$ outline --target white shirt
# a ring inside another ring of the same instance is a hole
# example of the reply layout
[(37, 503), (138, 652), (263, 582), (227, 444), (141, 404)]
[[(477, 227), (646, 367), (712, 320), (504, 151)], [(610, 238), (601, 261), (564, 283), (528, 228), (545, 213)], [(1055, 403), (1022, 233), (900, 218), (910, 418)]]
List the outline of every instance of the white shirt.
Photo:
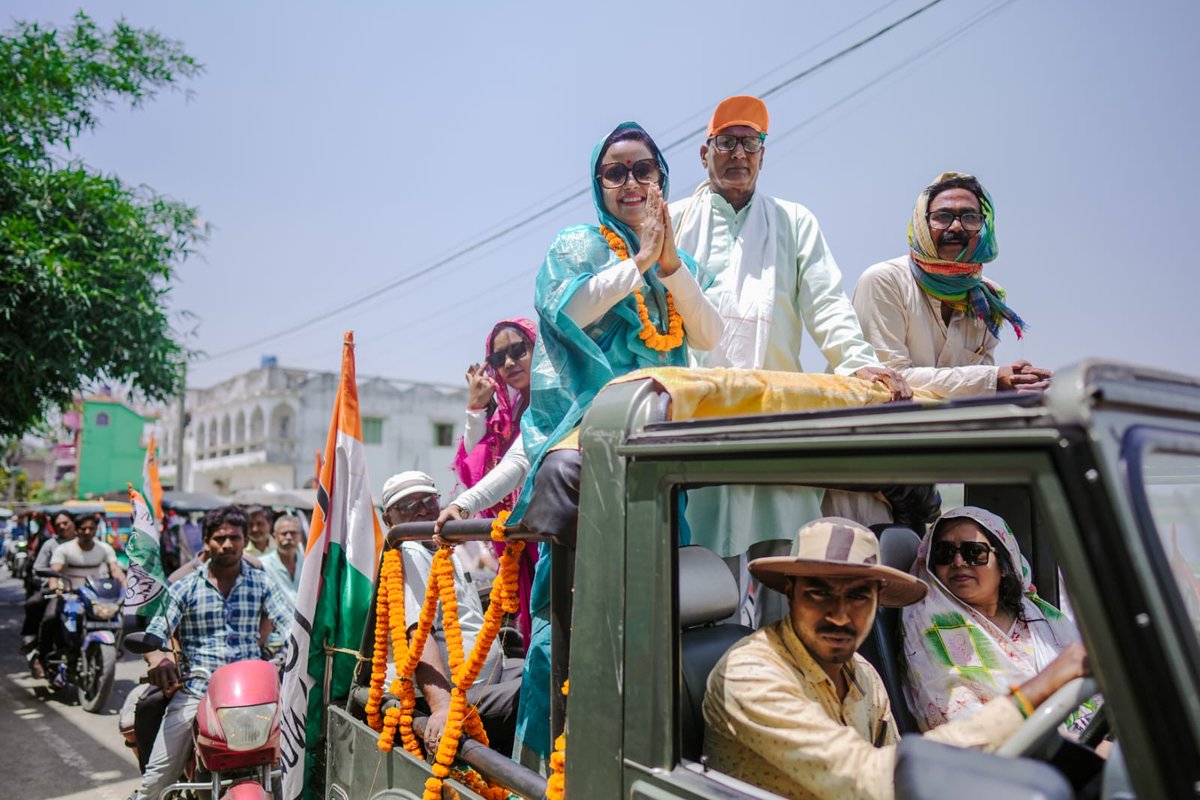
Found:
[(803, 331), (806, 327), (835, 374), (849, 375), (864, 367), (880, 364), (870, 344), (864, 339), (853, 307), (842, 289), (841, 274), (813, 215), (804, 206), (758, 194), (738, 212), (704, 181), (693, 196), (669, 205), (678, 246), (693, 255), (702, 267), (715, 275), (716, 280), (704, 293), (720, 311), (724, 327), (719, 346), (707, 353), (692, 353), (696, 365), (792, 371), (802, 371), (800, 352)]
[(854, 292), (853, 303), (866, 335), (885, 365), (901, 373), (914, 389), (924, 389), (946, 398), (990, 394), (996, 392), (998, 369), (995, 365), (994, 352), (998, 342), (982, 320), (955, 309), (947, 326), (941, 314), (941, 301), (925, 292), (910, 271), (908, 255), (870, 266), (860, 278)]
[(485, 509), (490, 508), (523, 484), (530, 470), (530, 463), (524, 449), (522, 436), (517, 436), (496, 466), (474, 485), (450, 502), (462, 509), (466, 516), (472, 516)]
[[(715, 275), (715, 282), (704, 292), (722, 315), (724, 328), (719, 346), (708, 352), (690, 354), (693, 365), (802, 372), (800, 353), (803, 332), (806, 327), (834, 373), (848, 376), (862, 368), (880, 364), (873, 350), (863, 337), (856, 315), (842, 288), (840, 272), (813, 215), (802, 205), (757, 194), (738, 212), (704, 181), (688, 199), (671, 204), (670, 209), (678, 247), (693, 254), (700, 266)], [(821, 515), (821, 490), (803, 488), (741, 485), (689, 489), (686, 515), (693, 541), (726, 557), (740, 554), (758, 541), (792, 539), (798, 526)]]
[[(401, 548), (404, 585), (406, 624), (411, 627), (418, 622), (432, 567), (434, 553), (420, 543), (406, 541)], [(463, 637), (464, 657), (468, 656), (474, 647), (476, 639), (484, 623), (484, 614), (478, 592), (463, 567), (456, 553), (451, 555), (455, 576), (455, 590), (458, 606), (458, 615)], [(500, 678), (503, 654), (498, 638), (493, 644), (480, 673), (479, 684), (484, 685)], [(447, 661), (443, 664), (447, 678), (451, 676), (446, 648), (441, 611), (439, 611), (432, 631)]]
[(50, 559), (51, 566), (60, 565), (64, 567), (61, 574), (74, 580), (100, 576), (111, 576), (111, 571), (99, 569), (103, 565), (114, 566), (119, 563), (114, 550), (108, 543), (94, 539), (92, 549), (84, 551), (81, 547), (77, 538), (57, 546)]

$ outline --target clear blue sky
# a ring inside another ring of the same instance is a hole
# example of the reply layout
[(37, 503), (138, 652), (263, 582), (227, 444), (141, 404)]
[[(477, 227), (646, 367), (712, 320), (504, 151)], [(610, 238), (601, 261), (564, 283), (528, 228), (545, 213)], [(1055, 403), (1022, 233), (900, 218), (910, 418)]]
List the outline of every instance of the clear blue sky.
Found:
[[(167, 93), (140, 111), (113, 109), (75, 151), (93, 165), (197, 206), (214, 231), (202, 255), (182, 266), (171, 304), (198, 317), (190, 347), (219, 354), (365, 294), (375, 298), (293, 335), (192, 366), (189, 383), (205, 386), (252, 367), (267, 353), (289, 366), (337, 370), (342, 330), (356, 330), (359, 372), (458, 384), (495, 319), (532, 312), (532, 280), (556, 230), (595, 219), (588, 199), (577, 200), (510, 237), (389, 293), (375, 290), (586, 185), (590, 150), (617, 122), (636, 119), (664, 144), (705, 123), (715, 103), (730, 93), (758, 93), (923, 4), (922, 0), (821, 3), (427, 3), (139, 2), (84, 2), (83, 7), (105, 26), (117, 16), (180, 40), (207, 70), (190, 84), (192, 98)], [(1140, 3), (946, 0), (914, 21), (769, 99), (772, 126), (759, 190), (806, 204), (818, 217), (843, 272), (847, 292), (867, 265), (904, 252), (906, 222), (919, 189), (943, 169), (975, 172), (996, 199), (1000, 256), (985, 272), (1008, 288), (1010, 303), (1031, 326), (1023, 343), (1006, 331), (997, 356), (1058, 368), (1090, 355), (1200, 372), (1189, 323), (1197, 317), (1198, 269), (1183, 250), (1197, 226), (1197, 153), (1200, 4), (1183, 0)], [(697, 138), (669, 153), (674, 197), (688, 194), (701, 178)], [(9, 0), (7, 18), (64, 23), (79, 5), (51, 0)], [(821, 355), (806, 342), (805, 366), (823, 371)]]

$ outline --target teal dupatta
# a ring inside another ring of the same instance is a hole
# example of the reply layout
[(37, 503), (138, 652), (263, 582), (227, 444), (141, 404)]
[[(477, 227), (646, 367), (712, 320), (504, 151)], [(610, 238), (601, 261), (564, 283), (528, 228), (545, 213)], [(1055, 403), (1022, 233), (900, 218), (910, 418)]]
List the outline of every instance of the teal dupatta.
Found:
[[(537, 470), (548, 451), (578, 425), (600, 389), (611, 380), (639, 368), (687, 365), (686, 332), (684, 345), (666, 353), (651, 349), (638, 337), (642, 327), (633, 295), (621, 300), (595, 322), (581, 329), (564, 311), (573, 296), (592, 277), (621, 263), (600, 231), (601, 225), (616, 231), (633, 255), (640, 246), (635, 232), (606, 211), (598, 174), (602, 155), (615, 134), (628, 130), (644, 131), (638, 124), (626, 121), (598, 143), (591, 155), (592, 195), (600, 225), (576, 225), (560, 232), (548, 251), (536, 281), (535, 306), (540, 321), (531, 364), (530, 404), (521, 421), (522, 438), (531, 468), (508, 524), (519, 523), (531, 498)], [(534, 627), (527, 651), (517, 726), (517, 749), (530, 751), (520, 757), (529, 766), (550, 754), (550, 668), (549, 579), (551, 563), (548, 546), (542, 544), (531, 593), (530, 608)], [(663, 331), (667, 323), (666, 292), (654, 268), (644, 273), (646, 305), (652, 321)], [(712, 276), (702, 272), (691, 256), (680, 251), (680, 259), (704, 289), (712, 283)], [(645, 136), (662, 172), (664, 201), (669, 187), (669, 168), (659, 149)]]

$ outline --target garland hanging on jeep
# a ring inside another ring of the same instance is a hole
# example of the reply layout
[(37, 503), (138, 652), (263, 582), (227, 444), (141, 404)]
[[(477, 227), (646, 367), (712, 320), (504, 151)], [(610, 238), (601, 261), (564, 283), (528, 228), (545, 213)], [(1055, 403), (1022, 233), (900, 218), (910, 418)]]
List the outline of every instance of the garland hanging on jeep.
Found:
[[(487, 747), (487, 735), (476, 707), (467, 705), (467, 693), (477, 679), (505, 616), (518, 609), (518, 570), (525, 542), (507, 542), (492, 590), (483, 625), (469, 656), (464, 655), (462, 632), (458, 616), (451, 547), (441, 547), (436, 551), (418, 624), (411, 641), (407, 637), (404, 602), (403, 569), (399, 548), (388, 549), (384, 555), (376, 604), (376, 618), (371, 680), (366, 711), (368, 725), (381, 733), (376, 746), (383, 752), (391, 751), (398, 730), (405, 749), (424, 761), (424, 752), (412, 729), (412, 714), (415, 703), (413, 676), (432, 627), (440, 599), (452, 682), (451, 704), (432, 768), (433, 776), (425, 782), (424, 800), (439, 800), (443, 781), (451, 776), (482, 796), (502, 800), (509, 795), (507, 789), (489, 783), (472, 770), (452, 769), (463, 733)], [(390, 640), (398, 677), (391, 683), (391, 693), (400, 699), (400, 708), (391, 707), (380, 717)], [(492, 540), (506, 542), (504, 527), (508, 513), (503, 511), (492, 523)]]

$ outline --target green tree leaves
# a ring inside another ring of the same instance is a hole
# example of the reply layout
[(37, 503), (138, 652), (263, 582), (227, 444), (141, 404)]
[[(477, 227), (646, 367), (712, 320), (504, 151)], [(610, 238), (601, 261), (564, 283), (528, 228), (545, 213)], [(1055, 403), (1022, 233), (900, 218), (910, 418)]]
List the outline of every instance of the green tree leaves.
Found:
[(19, 435), (38, 423), (50, 407), (68, 403), (83, 384), (92, 380), (126, 381), (150, 399), (166, 399), (178, 388), (184, 351), (165, 311), (165, 301), (175, 269), (204, 237), (194, 209), (143, 188), (135, 189), (61, 154), (79, 134), (96, 127), (96, 110), (122, 100), (134, 107), (202, 69), (175, 41), (119, 23), (105, 33), (81, 13), (68, 31), (57, 31), (23, 23), (0, 37), (0, 386), (0, 437)]

